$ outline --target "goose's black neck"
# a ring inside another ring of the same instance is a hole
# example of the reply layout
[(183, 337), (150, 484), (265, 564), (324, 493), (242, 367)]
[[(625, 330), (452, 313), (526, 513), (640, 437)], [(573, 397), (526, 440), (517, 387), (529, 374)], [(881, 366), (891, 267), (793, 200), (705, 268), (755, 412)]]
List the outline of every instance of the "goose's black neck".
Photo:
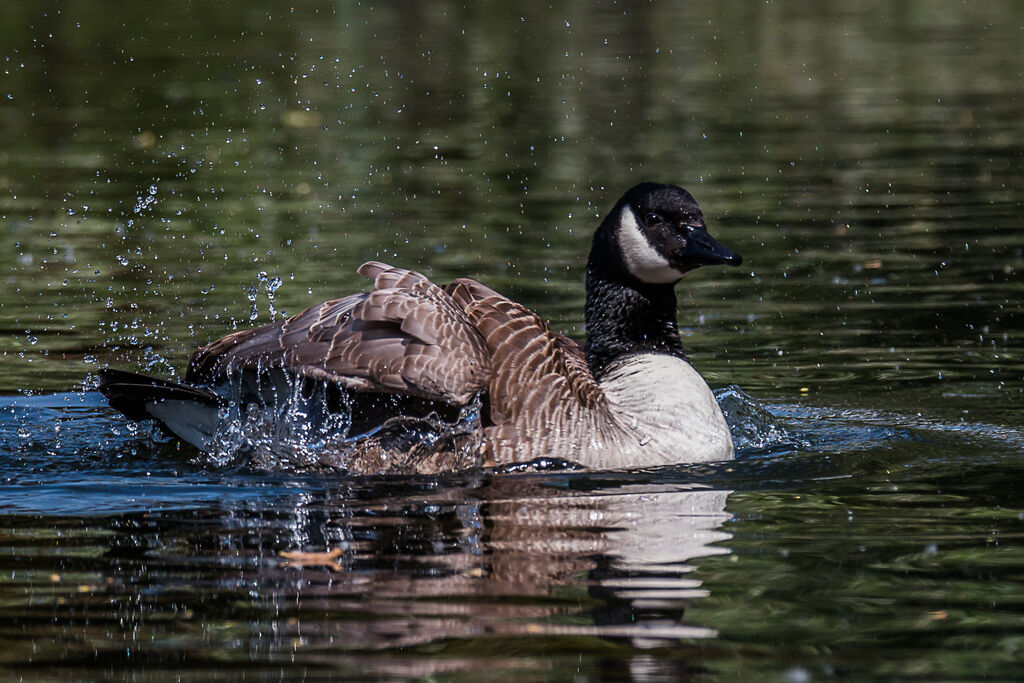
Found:
[(586, 334), (585, 350), (587, 364), (595, 376), (599, 376), (613, 360), (623, 355), (647, 352), (662, 353), (685, 359), (676, 319), (676, 297), (673, 284), (646, 284), (632, 277), (620, 267), (607, 262), (600, 253), (592, 252), (587, 271), (587, 296), (585, 312)]

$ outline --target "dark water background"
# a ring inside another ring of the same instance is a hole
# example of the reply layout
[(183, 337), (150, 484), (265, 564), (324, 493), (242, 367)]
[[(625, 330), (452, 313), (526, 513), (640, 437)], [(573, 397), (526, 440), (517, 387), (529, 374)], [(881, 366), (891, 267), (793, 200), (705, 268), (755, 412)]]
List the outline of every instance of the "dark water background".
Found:
[[(10, 678), (180, 680), (369, 677), (764, 680), (1016, 679), (1024, 656), (1024, 318), (1021, 304), (1024, 245), (1024, 5), (1012, 2), (524, 3), (314, 3), (0, 3), (0, 480), (0, 672)], [(112, 414), (92, 388), (96, 369), (108, 365), (170, 375), (206, 340), (366, 286), (353, 270), (370, 257), (417, 268), (440, 280), (468, 274), (528, 304), (560, 330), (582, 336), (582, 271), (592, 228), (626, 187), (645, 179), (682, 183), (700, 200), (713, 233), (746, 257), (741, 270), (704, 269), (680, 285), (680, 322), (693, 362), (715, 388), (734, 384), (761, 402), (788, 437), (743, 446), (735, 463), (631, 472), (356, 480), (214, 467)]]

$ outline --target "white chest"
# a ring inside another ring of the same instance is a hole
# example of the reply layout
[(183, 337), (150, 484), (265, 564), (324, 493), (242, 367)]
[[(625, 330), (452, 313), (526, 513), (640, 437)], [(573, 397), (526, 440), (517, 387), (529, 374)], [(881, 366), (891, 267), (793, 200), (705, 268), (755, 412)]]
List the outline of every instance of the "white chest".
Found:
[(617, 361), (611, 365), (602, 377), (600, 384), (608, 399), (618, 430), (624, 433), (620, 445), (623, 459), (636, 460), (648, 464), (699, 462), (728, 459), (732, 457), (733, 449), (729, 428), (711, 390), (701, 375), (685, 360), (662, 354), (640, 354)]

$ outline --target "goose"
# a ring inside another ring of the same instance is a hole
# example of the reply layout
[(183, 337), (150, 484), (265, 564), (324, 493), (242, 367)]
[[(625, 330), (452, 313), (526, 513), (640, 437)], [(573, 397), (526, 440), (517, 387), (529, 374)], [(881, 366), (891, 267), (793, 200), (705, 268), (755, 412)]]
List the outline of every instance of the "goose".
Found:
[[(417, 272), (375, 261), (364, 263), (357, 271), (372, 281), (371, 290), (318, 304), (284, 320), (232, 333), (201, 348), (191, 357), (182, 383), (106, 368), (100, 371), (99, 388), (111, 405), (132, 420), (155, 420), (163, 429), (202, 450), (211, 450), (230, 406), (261, 406), (290, 395), (306, 405), (301, 415), (320, 415), (343, 405), (349, 413), (341, 434), (345, 452), (330, 461), (340, 469), (356, 473), (405, 472), (429, 473), (477, 467), (506, 467), (550, 457), (595, 470), (728, 460), (734, 456), (730, 430), (708, 384), (687, 360), (677, 327), (675, 286), (688, 272), (707, 265), (740, 265), (742, 256), (710, 237), (696, 199), (680, 186), (644, 182), (629, 189), (607, 213), (594, 234), (586, 271), (585, 344), (552, 331), (536, 313), (468, 277), (440, 286)], [(377, 437), (396, 417), (457, 419), (468, 414), (473, 428), (450, 443), (451, 456), (436, 448), (429, 456), (389, 458)]]

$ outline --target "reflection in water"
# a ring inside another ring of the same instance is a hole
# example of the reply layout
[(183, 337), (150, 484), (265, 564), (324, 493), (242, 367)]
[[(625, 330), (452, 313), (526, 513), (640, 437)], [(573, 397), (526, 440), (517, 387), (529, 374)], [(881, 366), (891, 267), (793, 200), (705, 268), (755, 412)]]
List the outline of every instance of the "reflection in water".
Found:
[[(346, 647), (376, 649), (408, 646), (444, 638), (492, 634), (628, 637), (635, 645), (655, 645), (667, 639), (709, 636), (710, 631), (680, 623), (686, 602), (705, 595), (687, 560), (728, 551), (709, 544), (729, 538), (717, 528), (729, 516), (723, 511), (728, 492), (709, 490), (614, 490), (592, 495), (569, 495), (539, 486), (524, 496), (521, 482), (497, 482), (472, 490), (450, 489), (422, 504), (400, 499), (334, 509), (309, 498), (296, 507), (296, 520), (277, 541), (291, 548), (315, 551), (304, 556), (290, 552), (286, 561), (260, 565), (261, 580), (298, 581), (294, 594), (283, 599), (301, 611), (331, 606), (369, 612), (367, 620), (347, 620), (340, 626)], [(296, 620), (293, 636), (337, 643), (338, 623), (302, 624)]]
[[(627, 485), (586, 492), (565, 489), (586, 479), (511, 476), (447, 487), (391, 481), (371, 491), (309, 488), (281, 495), (271, 506), (243, 501), (194, 510), (122, 515), (70, 536), (72, 548), (48, 548), (49, 536), (41, 530), (2, 541), (5, 549), (23, 556), (48, 552), (53, 574), (41, 577), (38, 558), (27, 561), (32, 578), (0, 582), (0, 597), (21, 623), (54, 615), (68, 623), (62, 639), (37, 641), (31, 658), (18, 637), (22, 656), (40, 662), (77, 655), (92, 662), (91, 650), (105, 659), (174, 661), (204, 651), (210, 658), (232, 660), (241, 655), (232, 649), (243, 642), (269, 660), (311, 664), (320, 657), (438, 647), (456, 657), (430, 661), (409, 655), (393, 663), (394, 673), (421, 674), (466, 666), (458, 657), (475, 660), (488, 652), (487, 640), (529, 648), (556, 648), (567, 639), (624, 640), (645, 649), (715, 635), (712, 630), (684, 622), (686, 608), (706, 594), (688, 562), (698, 557), (729, 552), (717, 543), (730, 537), (718, 528), (730, 516), (723, 510), (729, 492), (702, 488)], [(476, 638), (472, 656), (459, 644)]]
[(724, 510), (728, 492), (713, 490), (652, 490), (648, 487), (641, 490), (622, 490), (570, 497), (523, 497), (489, 505), (492, 579), (497, 582), (525, 582), (534, 586), (561, 585), (574, 576), (585, 576), (588, 595), (598, 601), (592, 608), (593, 624), (546, 624), (538, 629), (548, 633), (623, 636), (640, 646), (657, 644), (663, 639), (710, 636), (710, 631), (680, 623), (686, 601), (705, 596), (699, 578), (691, 576), (692, 569), (686, 562), (698, 557), (729, 552), (724, 547), (709, 545), (730, 537), (717, 529), (728, 516)]
[[(146, 449), (147, 435), (116, 435), (113, 417), (88, 395), (0, 400), (0, 620), (0, 667), (32, 666), (57, 678), (65, 666), (97, 674), (141, 665), (166, 676), (202, 672), (202, 680), (242, 667), (270, 677), (317, 673), (424, 675), (458, 670), (546, 672), (552, 680), (658, 676), (673, 680), (710, 671), (740, 681), (766, 666), (780, 675), (796, 660), (808, 666), (797, 673), (830, 672), (838, 658), (865, 674), (876, 671), (880, 660), (859, 656), (866, 644), (892, 633), (889, 663), (916, 642), (934, 670), (972, 671), (982, 653), (994, 654), (989, 671), (1011, 672), (1020, 623), (1014, 572), (1020, 567), (1020, 431), (983, 423), (945, 422), (905, 415), (774, 405), (806, 452), (763, 450), (757, 434), (731, 463), (629, 472), (563, 472), (493, 476), (483, 473), (441, 480), (406, 478), (363, 479), (195, 469), (182, 453)], [(914, 672), (920, 662), (908, 661), (899, 671)]]

